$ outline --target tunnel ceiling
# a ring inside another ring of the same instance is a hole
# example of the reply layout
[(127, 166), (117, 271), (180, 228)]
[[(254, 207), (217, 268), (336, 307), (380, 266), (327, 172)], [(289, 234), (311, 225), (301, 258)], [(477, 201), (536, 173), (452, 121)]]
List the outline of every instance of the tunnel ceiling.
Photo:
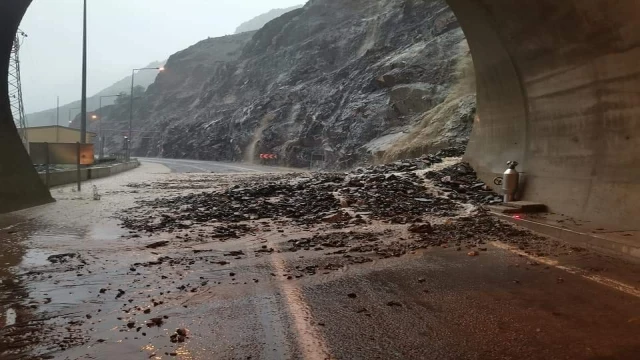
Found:
[[(466, 157), (486, 182), (505, 169), (507, 160), (518, 160), (524, 175), (523, 199), (545, 203), (554, 211), (584, 219), (632, 228), (631, 220), (638, 215), (635, 204), (640, 201), (640, 168), (639, 163), (640, 128), (638, 117), (640, 62), (640, 2), (636, 0), (538, 0), (524, 1), (502, 0), (448, 0), (468, 39), (476, 69), (478, 101), (478, 113)], [(21, 144), (10, 114), (5, 83), (0, 94), (0, 196), (3, 204), (0, 211), (48, 201), (49, 195), (40, 183)], [(0, 1), (0, 38), (4, 54), (1, 65), (6, 82), (7, 61), (13, 35), (31, 0)]]

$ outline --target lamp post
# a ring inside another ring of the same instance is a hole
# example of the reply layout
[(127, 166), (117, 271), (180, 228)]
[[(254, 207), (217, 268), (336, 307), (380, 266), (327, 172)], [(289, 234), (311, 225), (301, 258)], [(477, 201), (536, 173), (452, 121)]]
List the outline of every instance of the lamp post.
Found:
[(100, 145), (99, 152), (99, 159), (103, 159), (104, 151), (104, 137), (102, 129), (102, 99), (104, 98), (117, 97), (121, 97), (121, 93), (116, 95), (108, 95), (100, 96), (99, 99), (99, 105), (97, 117), (99, 130), (98, 129), (99, 137), (99, 147)]
[(128, 137), (126, 136), (124, 136), (124, 143), (125, 157), (125, 161), (129, 161), (129, 157), (128, 159), (129, 153), (129, 146), (130, 142)]
[(78, 110), (82, 108), (80, 107), (76, 107), (74, 108), (70, 108), (69, 111), (69, 124), (71, 124), (72, 123), (71, 114), (73, 110)]
[(83, 31), (82, 64), (82, 82), (81, 105), (81, 113), (80, 136), (80, 142), (84, 144), (86, 141), (87, 119), (87, 4), (86, 0), (84, 0), (83, 5)]
[(56, 116), (56, 143), (59, 143), (59, 117), (60, 113), (59, 102), (59, 96), (57, 96)]
[(162, 67), (150, 67), (146, 68), (142, 68), (132, 69), (131, 83), (130, 98), (130, 117), (129, 122), (128, 137), (127, 137), (129, 144), (127, 148), (126, 160), (129, 161), (130, 159), (130, 150), (132, 142), (132, 124), (133, 116), (134, 84), (134, 80), (136, 71), (147, 70), (155, 70), (162, 71), (165, 69)]

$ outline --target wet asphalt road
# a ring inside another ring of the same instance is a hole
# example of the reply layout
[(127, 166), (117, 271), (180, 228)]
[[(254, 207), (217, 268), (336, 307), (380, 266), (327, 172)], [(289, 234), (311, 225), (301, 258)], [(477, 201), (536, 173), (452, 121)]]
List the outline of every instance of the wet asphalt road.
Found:
[(173, 172), (178, 173), (244, 173), (267, 172), (278, 171), (279, 168), (257, 165), (241, 163), (230, 163), (210, 161), (175, 159), (153, 158), (140, 158), (139, 161), (165, 165)]
[[(333, 263), (344, 257), (313, 251), (261, 254), (262, 247), (281, 248), (287, 240), (310, 235), (313, 230), (274, 227), (279, 231), (265, 231), (228, 242), (189, 240), (177, 234), (137, 235), (121, 229), (111, 216), (141, 199), (167, 195), (156, 188), (127, 187), (129, 183), (161, 181), (191, 186), (205, 178), (195, 174), (169, 174), (168, 166), (175, 172), (196, 172), (195, 166), (209, 171), (234, 172), (245, 165), (150, 159), (139, 169), (118, 177), (95, 181), (103, 200), (91, 201), (90, 192), (79, 194), (66, 187), (53, 190), (57, 203), (0, 217), (0, 311), (0, 359), (290, 359), (637, 359), (640, 351), (640, 267), (585, 252), (569, 257), (533, 258), (500, 244), (489, 244), (487, 251), (473, 257), (449, 247), (430, 248), (402, 256), (318, 272), (315, 276), (290, 276), (311, 263)], [(77, 253), (65, 263), (49, 263), (49, 254)], [(179, 328), (189, 331), (185, 342), (172, 343), (170, 337)], [(145, 246), (165, 239), (171, 243), (154, 249)], [(161, 326), (148, 326), (152, 318), (162, 318)], [(228, 252), (241, 250), (244, 254), (230, 257)], [(12, 313), (18, 313), (13, 324)]]

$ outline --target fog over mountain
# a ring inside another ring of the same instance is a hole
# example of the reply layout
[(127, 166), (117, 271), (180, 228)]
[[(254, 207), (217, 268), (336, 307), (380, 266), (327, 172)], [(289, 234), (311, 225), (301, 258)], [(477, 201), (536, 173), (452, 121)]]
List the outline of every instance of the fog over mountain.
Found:
[(302, 7), (302, 5), (298, 5), (282, 9), (274, 9), (264, 14), (262, 14), (242, 24), (236, 29), (235, 34), (245, 32), (258, 30), (266, 24), (272, 20), (280, 16), (293, 10), (298, 9)]
[[(304, 0), (183, 0), (178, 3), (168, 0), (101, 0), (87, 2), (88, 46), (88, 70), (87, 87), (89, 97), (110, 86), (117, 81), (131, 74), (132, 69), (151, 62), (166, 59), (172, 54), (203, 39), (232, 34), (239, 25), (248, 20), (277, 8), (285, 8), (304, 3)], [(82, 17), (82, 0), (39, 0), (32, 2), (20, 26), (28, 35), (21, 50), (21, 67), (25, 109), (28, 114), (55, 107), (57, 95), (63, 105), (79, 100), (81, 91)]]
[[(197, 0), (185, 0), (185, 6), (167, 13), (158, 14), (155, 10), (149, 9), (157, 18), (151, 19), (148, 26), (140, 27), (136, 19), (144, 20), (149, 18), (148, 14), (142, 12), (128, 13), (116, 11), (116, 7), (140, 9), (142, 7), (120, 0), (89, 3), (88, 12), (89, 43), (88, 64), (88, 112), (99, 108), (99, 96), (130, 92), (131, 78), (131, 69), (136, 68), (162, 66), (167, 60), (151, 61), (155, 59), (165, 59), (174, 52), (182, 49), (204, 38), (227, 34), (240, 23), (241, 32), (257, 30), (269, 21), (291, 10), (301, 7), (304, 0), (278, 0), (261, 2), (250, 0), (237, 1), (233, 4), (224, 2), (213, 4)], [(79, 114), (80, 101), (81, 49), (81, 5), (81, 0), (62, 0), (54, 4), (46, 2), (35, 2), (29, 9), (21, 26), (28, 34), (21, 53), (24, 100), (29, 126), (43, 126), (56, 124), (56, 97), (60, 95), (60, 124), (65, 125)], [(156, 79), (157, 71), (141, 71), (135, 75), (135, 83), (146, 88)], [(99, 21), (98, 10), (119, 22), (117, 28), (106, 27)], [(113, 98), (103, 98), (102, 106), (113, 104)], [(292, 7), (273, 9), (268, 6), (296, 5)], [(169, 16), (175, 20), (157, 25)], [(161, 7), (166, 1), (158, 0), (153, 3)], [(136, 4), (148, 3), (152, 0), (136, 0)], [(142, 60), (128, 65), (129, 58)], [(60, 35), (53, 38), (49, 31), (54, 31)], [(190, 21), (184, 21), (187, 14)], [(133, 30), (128, 35), (126, 29)], [(47, 62), (41, 60), (46, 56)], [(176, 32), (169, 33), (172, 28)], [(128, 39), (131, 34), (136, 35)]]

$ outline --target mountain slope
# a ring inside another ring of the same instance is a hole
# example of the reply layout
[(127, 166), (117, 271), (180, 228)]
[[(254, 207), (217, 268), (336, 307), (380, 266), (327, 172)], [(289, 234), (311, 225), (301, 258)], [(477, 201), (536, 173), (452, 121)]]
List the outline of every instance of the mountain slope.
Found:
[(243, 23), (235, 30), (235, 35), (243, 32), (254, 31), (258, 30), (266, 24), (272, 20), (279, 17), (284, 14), (291, 11), (301, 8), (304, 5), (298, 5), (287, 8), (281, 9), (273, 9), (266, 13), (258, 16), (248, 21)]
[[(311, 152), (323, 151), (332, 167), (346, 167), (372, 160), (417, 129), (426, 129), (427, 136), (417, 136), (421, 153), (447, 146), (466, 143), (475, 109), (473, 93), (449, 94), (458, 77), (458, 66), (468, 55), (465, 39), (452, 12), (442, 0), (313, 0), (302, 8), (285, 14), (265, 25), (227, 58), (219, 59), (221, 51), (214, 42), (236, 39), (242, 34), (205, 41), (169, 58), (164, 73), (160, 74), (143, 98), (136, 102), (135, 128), (160, 134), (153, 137), (133, 137), (134, 151), (140, 155), (219, 160), (255, 160), (260, 153), (277, 153), (286, 165), (307, 166)], [(446, 100), (446, 111), (432, 111), (447, 118), (427, 114)], [(399, 154), (413, 153), (404, 149)]]

